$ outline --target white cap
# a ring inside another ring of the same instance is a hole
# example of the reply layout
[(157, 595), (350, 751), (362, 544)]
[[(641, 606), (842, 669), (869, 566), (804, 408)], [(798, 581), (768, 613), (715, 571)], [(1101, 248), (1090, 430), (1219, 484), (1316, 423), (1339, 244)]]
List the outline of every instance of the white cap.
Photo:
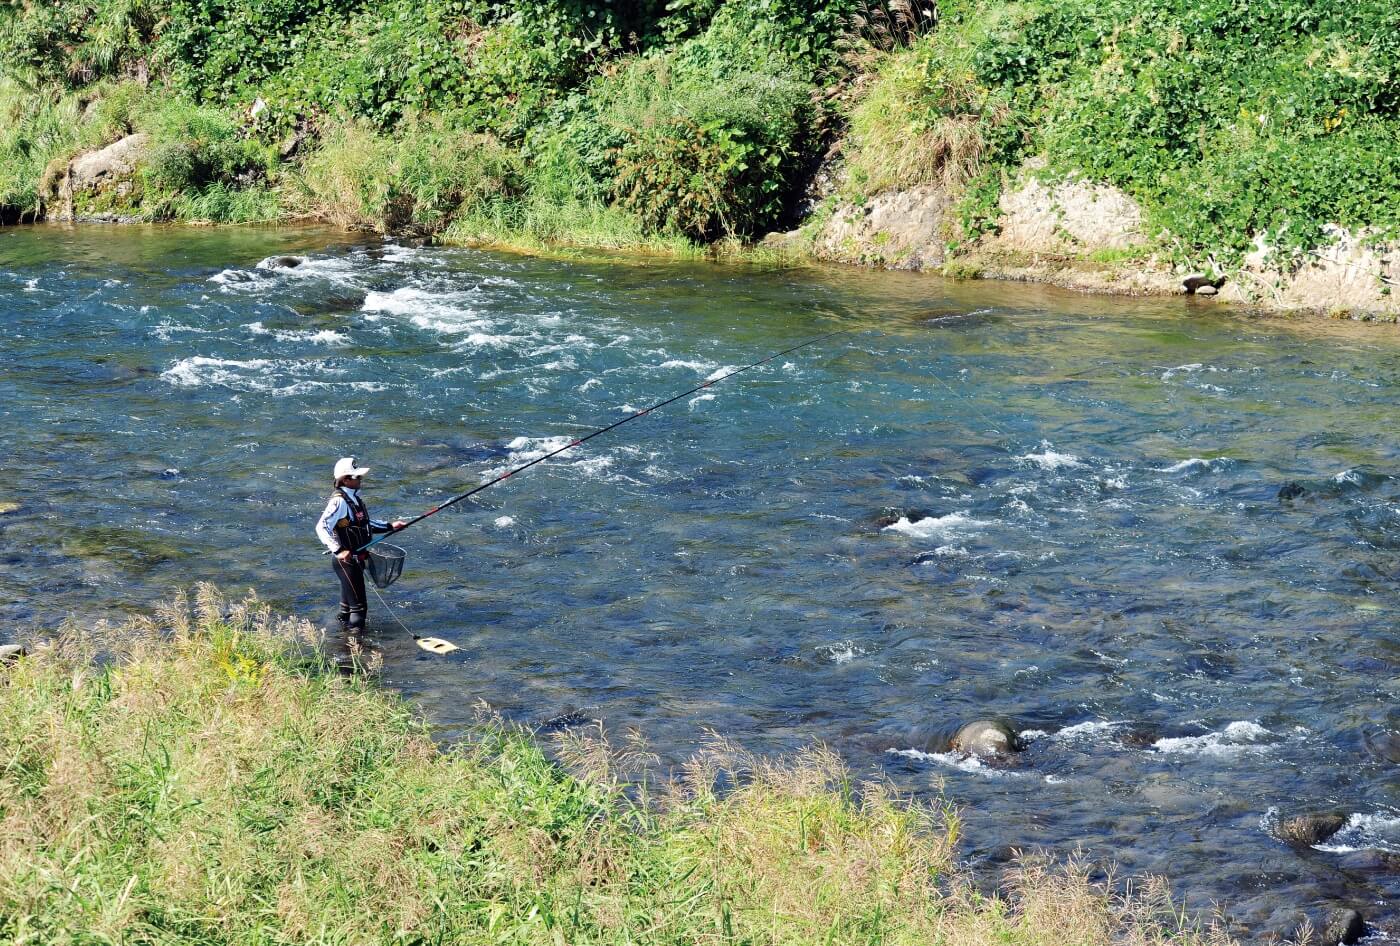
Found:
[(369, 468), (361, 468), (356, 466), (356, 460), (352, 457), (344, 457), (337, 461), (334, 468), (334, 479), (337, 481), (343, 477), (352, 476), (362, 476), (369, 472)]

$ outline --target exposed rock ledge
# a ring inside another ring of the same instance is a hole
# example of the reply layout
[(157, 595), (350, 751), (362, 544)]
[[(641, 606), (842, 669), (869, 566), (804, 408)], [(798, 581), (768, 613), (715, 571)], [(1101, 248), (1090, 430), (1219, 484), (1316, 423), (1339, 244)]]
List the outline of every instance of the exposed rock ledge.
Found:
[(45, 207), (47, 220), (80, 220), (78, 205), (87, 203), (93, 197), (109, 192), (124, 198), (131, 191), (136, 168), (145, 155), (149, 144), (149, 136), (142, 133), (128, 135), (103, 148), (83, 153), (65, 162), (56, 162), (47, 169), (40, 185), (41, 198)]
[[(1027, 165), (1016, 187), (1006, 189), (999, 201), (999, 232), (953, 258), (946, 247), (953, 201), (937, 186), (876, 195), (861, 206), (841, 205), (808, 237), (811, 255), (823, 260), (898, 269), (939, 270), (949, 275), (1047, 283), (1083, 291), (1133, 295), (1168, 295), (1186, 293), (1185, 281), (1191, 274), (1173, 268), (1158, 257), (1114, 258), (1145, 242), (1141, 209), (1131, 197), (1113, 187), (1077, 179), (1048, 184), (1037, 177), (1035, 163)], [(1366, 235), (1333, 228), (1333, 242), (1299, 258), (1280, 263), (1261, 240), (1238, 273), (1230, 273), (1217, 295), (1220, 300), (1278, 310), (1312, 310), (1338, 317), (1400, 319), (1400, 244), (1375, 245)], [(795, 234), (774, 235), (767, 243), (780, 245), (794, 242)]]

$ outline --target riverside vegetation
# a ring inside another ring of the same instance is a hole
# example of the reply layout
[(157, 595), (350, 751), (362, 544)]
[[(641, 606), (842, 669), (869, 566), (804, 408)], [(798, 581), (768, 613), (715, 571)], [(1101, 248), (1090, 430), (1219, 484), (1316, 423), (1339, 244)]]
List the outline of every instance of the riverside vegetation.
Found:
[(857, 207), (885, 191), (937, 183), (956, 205), (943, 234), (954, 258), (997, 227), (999, 197), (1028, 164), (1044, 179), (1083, 179), (1119, 189), (1143, 208), (1142, 242), (1113, 252), (1125, 260), (1152, 255), (1185, 266), (1237, 264), (1255, 240), (1286, 265), (1329, 241), (1338, 226), (1377, 244), (1395, 236), (1400, 209), (1400, 8), (1387, 0), (1326, 3), (1315, 0), (924, 0), (682, 0), (611, 4), (566, 0), (396, 0), (372, 5), (359, 0), (58, 0), (9, 6), (0, 19), (0, 208), (10, 221), (54, 212), (73, 156), (138, 131), (147, 136), (130, 182), (67, 194), (76, 215), (247, 222), (313, 215), (360, 228), (434, 231), (448, 239), (515, 245), (564, 243), (686, 251), (742, 243), (807, 220), (811, 230), (838, 204)]
[(1218, 930), (1185, 928), (1159, 883), (1114, 895), (1092, 882), (1083, 863), (1055, 870), (1029, 860), (1012, 874), (1006, 897), (980, 896), (954, 864), (957, 813), (897, 799), (879, 785), (857, 784), (830, 752), (815, 747), (788, 761), (757, 760), (715, 739), (674, 778), (623, 777), (647, 769), (645, 751), (630, 740), (618, 750), (599, 731), (558, 737), (553, 763), (532, 735), (486, 718), (471, 742), (440, 752), (400, 698), (338, 671), (320, 653), (309, 625), (277, 617), (252, 599), (231, 607), (207, 586), (192, 603), (183, 598), (128, 626), (66, 631), (0, 672), (0, 940), (7, 943), (788, 943), (1198, 944), (1228, 942)]

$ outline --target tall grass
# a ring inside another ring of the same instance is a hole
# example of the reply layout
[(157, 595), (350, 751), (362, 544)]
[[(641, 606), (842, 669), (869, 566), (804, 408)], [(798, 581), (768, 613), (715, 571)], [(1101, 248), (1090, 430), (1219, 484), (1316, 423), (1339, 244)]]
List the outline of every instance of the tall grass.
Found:
[(468, 213), (491, 213), (494, 207), (515, 197), (522, 188), (523, 165), (517, 152), (500, 144), (493, 136), (451, 129), (440, 122), (420, 121), (389, 136), (364, 123), (351, 121), (334, 126), (326, 132), (321, 147), (306, 160), (296, 180), (305, 209), (345, 227), (390, 230), (414, 226), (427, 230), (443, 229), (456, 215)]
[(231, 607), (204, 587), (191, 606), (182, 596), (154, 617), (96, 633), (68, 633), (0, 673), (0, 942), (23, 944), (106, 943), (686, 943), (1182, 943), (1224, 942), (1218, 934), (1185, 932), (1159, 887), (1146, 898), (1115, 898), (1088, 882), (1084, 870), (1027, 865), (1003, 900), (976, 895), (953, 863), (959, 821), (949, 809), (911, 804), (874, 785), (856, 785), (833, 753), (816, 747), (788, 760), (759, 759), (714, 739), (674, 779), (647, 781), (645, 748), (612, 745), (597, 729), (560, 742), (557, 765), (533, 738), (485, 718), (471, 743), (440, 752), (402, 699), (326, 665), (308, 625), (279, 618), (252, 600)]
[(853, 68), (868, 72), (868, 80), (858, 88), (849, 118), (849, 131), (843, 146), (847, 176), (847, 191), (862, 197), (888, 190), (935, 183), (955, 193), (980, 172), (988, 141), (1011, 116), (1002, 94), (979, 83), (972, 67), (973, 48), (960, 33), (951, 29), (912, 37), (908, 46), (883, 53), (875, 46), (856, 44), (847, 55)]

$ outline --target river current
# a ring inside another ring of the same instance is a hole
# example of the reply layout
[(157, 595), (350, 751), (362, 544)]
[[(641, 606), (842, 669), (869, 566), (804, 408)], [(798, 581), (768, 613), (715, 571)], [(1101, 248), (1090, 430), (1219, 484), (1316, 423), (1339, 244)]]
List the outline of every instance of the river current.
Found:
[[(409, 551), (405, 577), (384, 594), (407, 627), (461, 645), (449, 658), (422, 653), (371, 597), (387, 683), (412, 697), (446, 741), (471, 721), (478, 700), (527, 723), (577, 710), (617, 731), (636, 726), (668, 765), (686, 759), (713, 729), (760, 753), (828, 742), (858, 771), (964, 805), (967, 860), (990, 869), (1014, 846), (1086, 851), (1129, 872), (1163, 873), (1194, 910), (1221, 904), (1247, 934), (1292, 904), (1356, 905), (1382, 933), (1400, 928), (1400, 874), (1385, 852), (1400, 852), (1400, 643), (1396, 631), (1400, 512), (1395, 405), (1400, 397), (1400, 339), (1391, 327), (1270, 322), (1187, 300), (1102, 300), (1046, 289), (839, 270), (778, 271), (638, 260), (542, 259), (368, 242), (326, 230), (81, 228), (0, 229), (0, 510), (0, 602), (0, 642), (59, 624), (139, 612), (202, 579), (326, 623), (337, 587), (312, 532), (337, 456), (353, 455), (372, 468), (365, 492), (376, 515), (405, 516), (703, 380), (835, 328), (847, 333), (707, 389), (450, 508), (395, 540)], [(1014, 720), (1029, 742), (1013, 765), (986, 765), (946, 751), (957, 723), (992, 716)], [(1270, 837), (1274, 819), (1319, 809), (1347, 814), (1344, 830), (1316, 848), (1292, 849)]]

